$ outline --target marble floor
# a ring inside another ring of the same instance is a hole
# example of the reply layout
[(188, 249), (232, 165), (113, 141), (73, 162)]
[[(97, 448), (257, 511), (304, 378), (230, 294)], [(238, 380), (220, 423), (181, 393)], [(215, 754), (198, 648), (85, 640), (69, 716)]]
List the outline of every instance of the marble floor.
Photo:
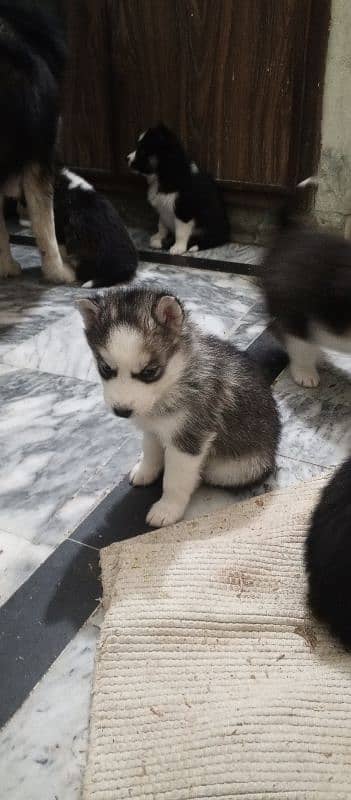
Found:
[[(80, 317), (73, 301), (88, 291), (70, 287), (50, 287), (40, 280), (37, 251), (30, 246), (14, 246), (14, 254), (24, 267), (21, 278), (0, 283), (0, 389), (1, 407), (0, 430), (0, 637), (4, 618), (16, 628), (15, 609), (28, 602), (28, 588), (51, 584), (46, 606), (61, 586), (57, 571), (43, 581), (61, 550), (69, 545), (76, 554), (83, 548), (97, 560), (96, 536), (92, 539), (97, 512), (104, 507), (135, 461), (140, 439), (127, 420), (113, 418), (105, 409), (98, 377), (83, 335)], [(0, 731), (0, 767), (6, 800), (78, 800), (86, 750), (91, 678), (101, 612), (97, 607), (79, 630), (73, 624), (50, 667), (24, 696), (24, 701)], [(237, 493), (201, 487), (187, 510), (187, 517), (195, 517), (245, 497), (303, 481), (334, 468), (350, 450), (349, 415), (351, 396), (350, 359), (333, 358), (333, 364), (323, 366), (320, 387), (314, 390), (301, 389), (292, 382), (287, 369), (277, 375), (273, 387), (284, 425), (275, 474), (255, 490)], [(147, 262), (140, 265), (138, 282), (167, 287), (180, 296), (202, 327), (232, 341), (244, 349), (250, 349), (265, 332), (267, 324), (262, 298), (253, 278), (238, 274)], [(219, 260), (253, 262), (260, 258), (260, 251), (233, 245), (214, 257)], [(19, 654), (30, 672), (35, 654)], [(61, 637), (61, 623), (50, 620), (47, 625), (57, 624), (57, 637)], [(83, 525), (89, 538), (82, 536)]]

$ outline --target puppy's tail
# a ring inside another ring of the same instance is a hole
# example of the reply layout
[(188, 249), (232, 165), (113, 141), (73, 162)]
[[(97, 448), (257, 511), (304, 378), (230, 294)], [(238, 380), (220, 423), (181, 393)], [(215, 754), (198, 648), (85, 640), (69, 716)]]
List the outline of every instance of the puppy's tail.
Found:
[(290, 227), (294, 225), (292, 217), (296, 197), (300, 196), (307, 190), (311, 188), (316, 188), (319, 183), (317, 176), (310, 176), (297, 184), (294, 195), (277, 211), (277, 223), (278, 227), (283, 228)]

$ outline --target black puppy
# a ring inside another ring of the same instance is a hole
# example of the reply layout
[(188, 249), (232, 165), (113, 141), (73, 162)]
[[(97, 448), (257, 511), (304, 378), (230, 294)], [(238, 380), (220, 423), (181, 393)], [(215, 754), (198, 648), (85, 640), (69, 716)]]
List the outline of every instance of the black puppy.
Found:
[(161, 123), (141, 134), (137, 143), (136, 150), (127, 156), (127, 162), (132, 170), (146, 176), (149, 185), (148, 194), (149, 202), (159, 215), (158, 233), (151, 237), (150, 243), (152, 247), (159, 249), (174, 243), (169, 250), (173, 254), (181, 254), (188, 250), (193, 251), (216, 246), (227, 242), (229, 238), (229, 225), (224, 204), (219, 190), (213, 178), (200, 170), (194, 162), (190, 160), (176, 135)]
[(351, 459), (348, 459), (337, 471), (323, 492), (320, 500), (313, 514), (306, 542), (305, 560), (308, 577), (309, 595), (309, 603), (314, 614), (327, 624), (332, 634), (339, 639), (346, 648), (351, 649), (351, 590), (350, 586), (351, 576)]
[(63, 167), (57, 174), (54, 193), (54, 215), (57, 240), (63, 253), (73, 267), (78, 281), (84, 284), (90, 282), (93, 287), (111, 286), (121, 282), (131, 280), (136, 272), (138, 260), (136, 250), (126, 229), (117, 212), (110, 202), (81, 177)]
[[(290, 358), (290, 371), (295, 382), (306, 387), (316, 387), (319, 382), (317, 367), (323, 347), (351, 353), (351, 243), (341, 237), (303, 227), (291, 218), (288, 205), (281, 215), (282, 226), (273, 246), (265, 258), (260, 269), (261, 284), (266, 297), (269, 314), (278, 323), (279, 331)], [(316, 183), (315, 179), (308, 179), (297, 187), (301, 193), (307, 186)]]

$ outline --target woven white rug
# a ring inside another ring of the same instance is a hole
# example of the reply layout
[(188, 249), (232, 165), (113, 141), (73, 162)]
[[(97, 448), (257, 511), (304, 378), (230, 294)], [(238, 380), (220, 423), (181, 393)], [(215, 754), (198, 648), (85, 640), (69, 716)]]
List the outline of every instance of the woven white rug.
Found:
[(101, 553), (106, 612), (97, 659), (91, 718), (90, 747), (84, 792), (85, 800), (193, 800), (213, 798), (263, 800), (344, 800), (351, 797), (351, 656), (342, 653), (325, 632), (306, 616), (302, 556), (307, 520), (325, 481), (319, 480), (292, 489), (266, 495), (215, 514), (116, 544)]

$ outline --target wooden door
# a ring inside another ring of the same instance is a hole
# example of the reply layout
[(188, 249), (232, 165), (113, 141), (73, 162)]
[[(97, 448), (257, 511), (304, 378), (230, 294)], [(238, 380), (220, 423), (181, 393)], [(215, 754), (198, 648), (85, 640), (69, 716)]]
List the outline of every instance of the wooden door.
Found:
[(111, 59), (109, 49), (109, 9), (106, 0), (65, 0), (64, 11), (69, 54), (64, 91), (63, 127), (61, 133), (63, 152), (66, 163), (86, 171), (92, 170), (96, 173), (113, 176), (116, 174), (116, 145), (113, 134), (115, 117), (112, 106), (113, 100), (111, 77)]
[(65, 146), (68, 160), (79, 167), (103, 170), (116, 185), (129, 178), (124, 157), (133, 147), (138, 133), (161, 119), (177, 131), (197, 162), (210, 171), (228, 189), (248, 193), (287, 192), (301, 178), (313, 170), (318, 149), (320, 113), (330, 0), (175, 0), (80, 0), (72, 4), (67, 1), (67, 21), (72, 55), (70, 79), (67, 84)]

